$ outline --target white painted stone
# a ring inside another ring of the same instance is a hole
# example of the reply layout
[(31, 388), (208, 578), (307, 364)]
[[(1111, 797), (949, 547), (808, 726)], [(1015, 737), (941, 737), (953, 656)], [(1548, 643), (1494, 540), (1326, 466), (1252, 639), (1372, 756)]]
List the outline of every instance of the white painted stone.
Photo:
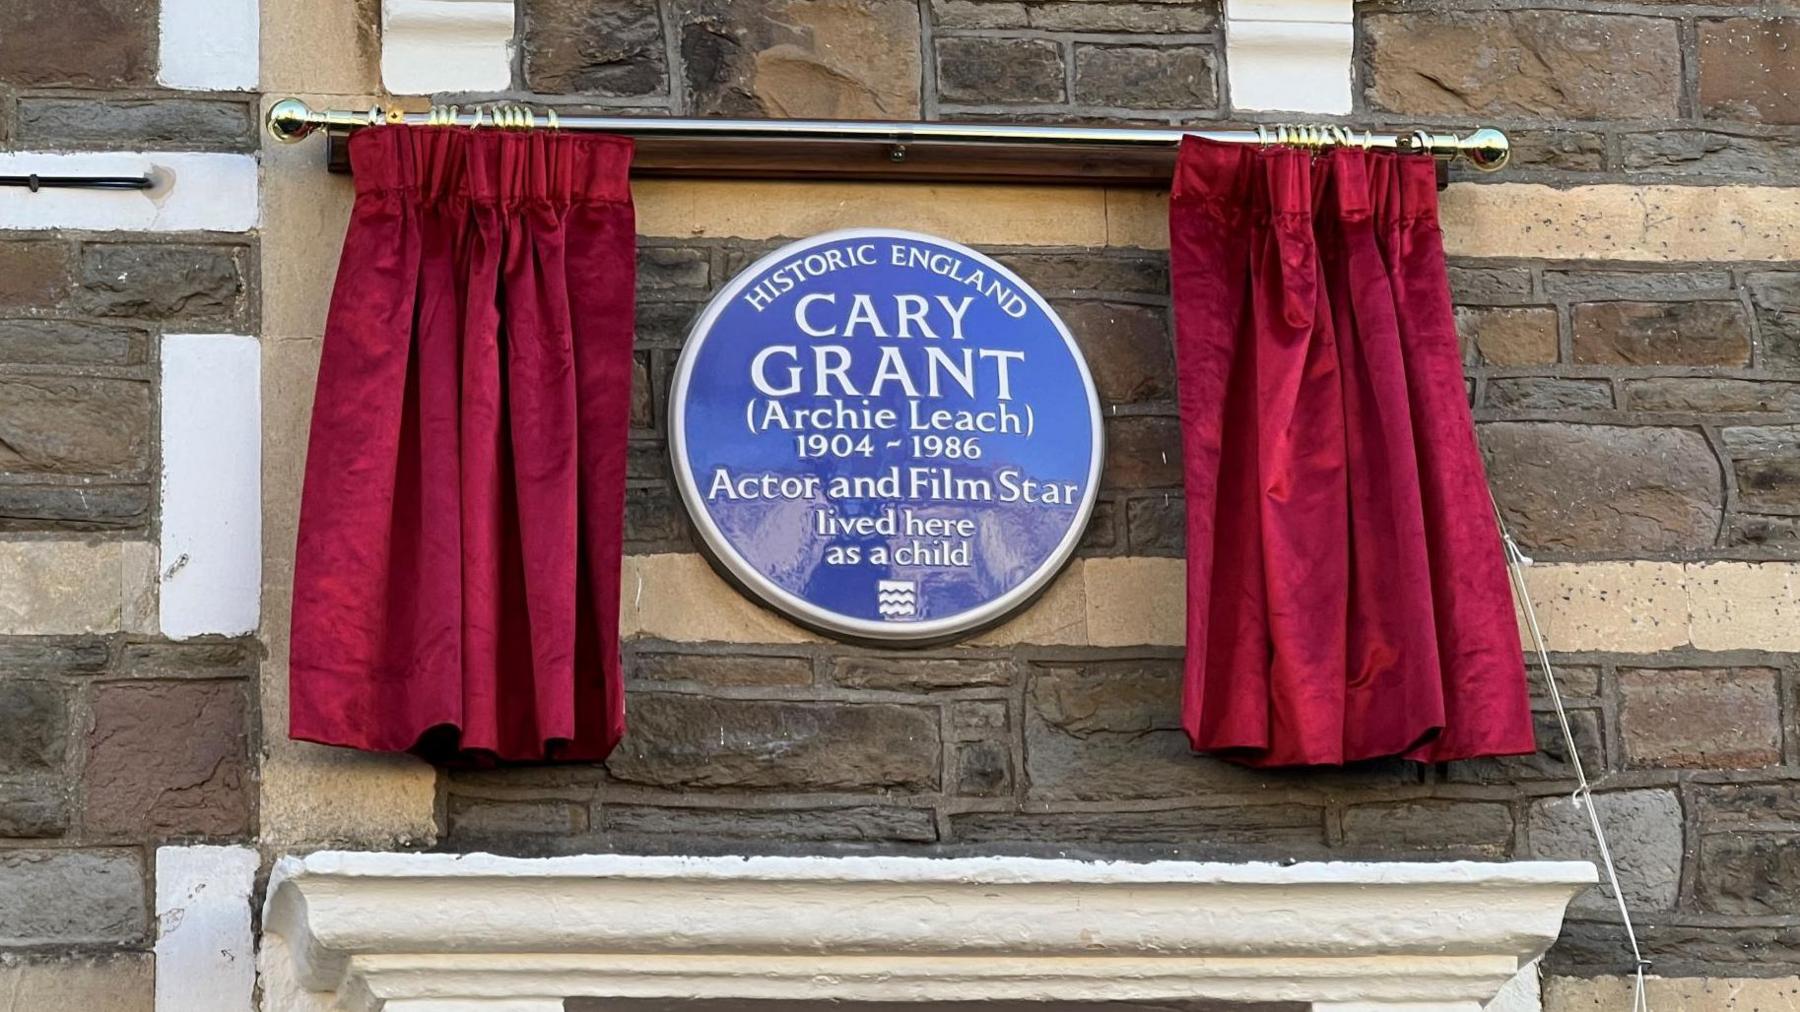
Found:
[(166, 846), (156, 853), (156, 908), (159, 932), (155, 945), (155, 1007), (158, 1012), (251, 1012), (255, 980), (255, 950), (251, 927), (252, 895), (260, 858), (253, 848), (241, 846)]
[(1342, 114), (1352, 111), (1352, 59), (1354, 32), (1351, 0), (1232, 0), (1227, 4), (1226, 31), (1228, 84), (1233, 109)]
[(255, 89), (259, 80), (259, 6), (257, 0), (161, 0), (158, 82), (175, 89), (225, 91)]
[(166, 335), (162, 342), (162, 446), (160, 582), (160, 626), (165, 635), (178, 639), (208, 634), (239, 635), (255, 631), (260, 615), (261, 558), (261, 449), (260, 346), (254, 338), (232, 335)]
[(1111, 1000), (1305, 1001), (1349, 1011), (1474, 1012), (1556, 938), (1569, 897), (1596, 879), (1588, 862), (1230, 864), (1174, 862), (1104, 863), (1016, 858), (655, 857), (604, 854), (530, 860), (481, 854), (322, 852), (279, 860), (270, 881), (263, 922), (278, 958), (265, 960), (265, 1012), (311, 1012), (318, 992), (333, 992), (343, 1008), (369, 1011), (516, 1008), (532, 1012), (562, 997), (880, 1001), (1033, 1001), (1078, 1003)]
[(256, 157), (246, 154), (179, 152), (94, 152), (76, 153), (0, 152), (0, 174), (150, 175), (157, 183), (149, 190), (44, 189), (34, 193), (23, 187), (0, 188), (0, 229), (73, 229), (115, 231), (207, 231), (240, 232), (254, 228), (258, 221)]
[(1542, 993), (1539, 962), (1534, 962), (1519, 971), (1484, 1007), (1485, 1012), (1542, 1012)]
[(382, 0), (383, 23), (381, 73), (385, 89), (396, 94), (430, 94), (442, 92), (499, 92), (511, 87), (512, 37), (515, 22), (514, 5), (510, 0)]

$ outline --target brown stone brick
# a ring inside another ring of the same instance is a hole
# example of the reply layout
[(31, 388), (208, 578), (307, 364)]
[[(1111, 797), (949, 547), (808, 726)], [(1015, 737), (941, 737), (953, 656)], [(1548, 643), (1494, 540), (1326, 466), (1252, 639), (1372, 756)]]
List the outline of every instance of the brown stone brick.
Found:
[(1747, 365), (1750, 354), (1749, 326), (1741, 305), (1735, 302), (1606, 302), (1577, 304), (1572, 311), (1574, 362), (1586, 364), (1650, 365)]
[(1800, 18), (1734, 18), (1722, 20), (1702, 20), (1699, 29), (1699, 107), (1704, 117), (1784, 124), (1800, 123), (1800, 60), (1795, 59), (1800, 47)]
[[(1603, 792), (1593, 795), (1594, 809), (1606, 833), (1626, 900), (1637, 914), (1670, 909), (1678, 898), (1683, 852), (1683, 818), (1680, 798), (1674, 790), (1648, 789)], [(1587, 809), (1570, 796), (1561, 794), (1540, 799), (1532, 803), (1528, 822), (1529, 856), (1542, 859), (1596, 860), (1598, 856)], [(1585, 890), (1571, 903), (1572, 912), (1608, 916), (1616, 909), (1613, 898), (1598, 885)]]
[(1800, 271), (1753, 273), (1746, 278), (1746, 287), (1750, 292), (1761, 329), (1761, 340), (1766, 363), (1777, 368), (1790, 369), (1800, 367)]
[(1738, 514), (1730, 517), (1725, 534), (1725, 544), (1729, 546), (1774, 549), (1788, 549), (1800, 545), (1800, 517), (1746, 515)]
[(1180, 493), (1164, 493), (1144, 498), (1134, 498), (1127, 503), (1127, 528), (1131, 555), (1180, 556), (1184, 553), (1186, 524), (1185, 501)]
[(927, 843), (937, 840), (935, 822), (931, 810), (890, 805), (865, 805), (792, 809), (749, 809), (636, 804), (606, 804), (598, 813), (609, 837), (639, 842), (654, 837), (669, 838), (674, 847), (690, 854), (696, 841), (752, 841), (789, 846), (823, 842), (866, 842), (887, 841)]
[(1499, 308), (1459, 306), (1455, 309), (1458, 334), (1466, 350), (1465, 357), (1472, 353), (1474, 360), (1494, 365), (1527, 365), (1553, 363), (1558, 359), (1558, 324), (1556, 311), (1548, 307), (1509, 307)]
[(59, 783), (30, 782), (26, 783), (0, 783), (0, 838), (41, 838), (62, 836), (68, 828), (68, 793)]
[(1060, 2), (1031, 3), (1025, 6), (1026, 25), (1033, 28), (1055, 31), (1106, 33), (1172, 34), (1200, 33), (1216, 28), (1216, 5), (1202, 2), (1151, 2), (1147, 3), (1109, 2), (1100, 3), (1064, 0)]
[(1086, 295), (1124, 293), (1165, 296), (1169, 291), (1168, 260), (1166, 255), (1102, 253), (1090, 250), (1079, 253), (1041, 252), (995, 254), (994, 258), (1017, 273), (1042, 295), (1055, 299)]
[(157, 6), (148, 0), (13, 0), (7, 4), (4, 31), (0, 31), (0, 82), (20, 87), (57, 86), (100, 88), (152, 84), (157, 66)]
[(10, 680), (0, 681), (0, 776), (42, 772), (59, 768), (63, 762), (68, 724), (68, 691), (62, 686), (52, 681)]
[(90, 832), (113, 835), (241, 836), (251, 831), (251, 785), (246, 728), (246, 698), (241, 680), (118, 683), (100, 686), (94, 694), (92, 727), (87, 736), (87, 760), (83, 774), (86, 827)]
[(694, 654), (651, 652), (638, 652), (629, 662), (627, 677), (657, 682), (688, 681), (714, 686), (803, 686), (812, 683), (812, 660), (804, 657), (768, 656), (741, 654)]
[(612, 0), (606, 3), (592, 3), (585, 0), (525, 0), (520, 5), (523, 18), (522, 61), (526, 85), (533, 91), (548, 93), (575, 93), (628, 97), (660, 95), (669, 91), (663, 28), (656, 0)]
[(1800, 790), (1796, 790), (1790, 780), (1775, 783), (1698, 785), (1695, 789), (1698, 822), (1709, 831), (1743, 828), (1759, 824), (1788, 823), (1800, 826)]
[(1265, 848), (1271, 856), (1323, 855), (1324, 849), (1323, 809), (1305, 804), (1282, 803), (1201, 808), (1189, 807), (1152, 811), (1028, 813), (967, 813), (951, 817), (954, 843), (1035, 844), (1063, 852), (1071, 846), (1090, 852), (1106, 853), (1110, 848), (1160, 846), (1175, 849), (1170, 856), (1209, 855), (1224, 849), (1237, 853)]
[(145, 360), (149, 334), (142, 328), (121, 325), (48, 319), (42, 320), (0, 320), (0, 362), (53, 365), (138, 365)]
[(88, 850), (54, 849), (0, 849), (0, 946), (121, 944), (135, 942), (144, 935), (145, 919), (143, 860), (135, 849)]
[(1464, 264), (1451, 264), (1448, 268), (1449, 281), (1455, 299), (1459, 302), (1481, 303), (1517, 301), (1531, 295), (1532, 280), (1530, 271), (1524, 268), (1508, 267), (1483, 267)]
[(1612, 386), (1609, 381), (1547, 377), (1498, 377), (1488, 380), (1485, 389), (1485, 403), (1491, 407), (1520, 411), (1587, 410), (1605, 409), (1613, 406)]
[(1766, 458), (1734, 459), (1732, 464), (1738, 487), (1740, 505), (1749, 510), (1779, 512), (1800, 510), (1800, 453), (1786, 457)]
[(949, 37), (936, 40), (936, 53), (939, 95), (944, 101), (977, 104), (1061, 102), (1066, 96), (1061, 46), (1050, 40), (971, 37)]
[(472, 836), (569, 835), (586, 830), (586, 807), (561, 800), (504, 800), (451, 794), (446, 805), (448, 832), (452, 839), (466, 839)]
[(0, 484), (0, 531), (51, 530), (79, 531), (125, 529), (148, 524), (152, 493), (147, 485), (39, 484)]
[(996, 797), (1010, 793), (1012, 785), (1012, 765), (1010, 753), (1003, 742), (977, 741), (960, 744), (956, 748), (956, 794), (968, 797)]
[(1509, 167), (1524, 167), (1572, 171), (1599, 171), (1605, 166), (1605, 137), (1599, 133), (1568, 131), (1507, 130), (1510, 147)]
[(19, 139), (38, 148), (157, 150), (161, 149), (254, 151), (257, 141), (255, 109), (250, 102), (189, 99), (107, 100), (57, 97), (24, 97), (17, 108)]
[(1800, 383), (1705, 377), (1655, 378), (1625, 381), (1623, 391), (1624, 407), (1630, 410), (1708, 413), (1786, 413), (1800, 411)]
[(1345, 846), (1358, 851), (1427, 851), (1437, 855), (1496, 857), (1508, 855), (1513, 846), (1514, 820), (1510, 807), (1503, 803), (1421, 800), (1352, 805), (1343, 814), (1343, 837)]
[(45, 376), (0, 377), (0, 471), (30, 474), (97, 475), (139, 475), (148, 469), (151, 422), (151, 400), (149, 384), (131, 380), (72, 378)]
[(1620, 138), (1622, 168), (1632, 171), (1681, 172), (1691, 174), (1765, 182), (1790, 180), (1800, 173), (1800, 139), (1777, 137), (1748, 137), (1711, 131), (1679, 130), (1626, 134)]
[(1679, 113), (1681, 65), (1677, 22), (1672, 19), (1563, 11), (1531, 10), (1373, 14), (1360, 19), (1370, 68), (1364, 91), (1372, 107), (1399, 113), (1463, 116), (1531, 116), (1557, 120), (1675, 118)]
[(690, 115), (868, 119), (917, 119), (922, 79), (919, 11), (913, 0), (678, 0), (670, 5), (685, 70)]
[(1710, 913), (1749, 916), (1790, 914), (1800, 903), (1800, 833), (1717, 833), (1703, 835), (1699, 848), (1695, 894), (1700, 907)]
[(1507, 522), (1521, 542), (1533, 548), (1638, 554), (1711, 547), (1725, 497), (1718, 462), (1703, 435), (1696, 431), (1675, 428), (1606, 426), (1555, 422), (1492, 422), (1477, 426), (1487, 470)]
[(855, 704), (710, 698), (666, 693), (640, 693), (631, 697), (631, 729), (606, 764), (609, 772), (619, 780), (668, 787), (777, 788), (791, 790), (842, 790), (865, 789), (936, 790), (939, 785), (941, 750), (937, 711), (932, 708), (883, 703)]
[(190, 246), (162, 243), (152, 244), (89, 244), (83, 251), (80, 273), (81, 290), (76, 301), (84, 311), (103, 316), (129, 316), (155, 319), (224, 321), (235, 317), (241, 309), (247, 287), (238, 248)]
[(1780, 762), (1781, 726), (1776, 670), (1767, 668), (1697, 669), (1621, 669), (1618, 676), (1620, 699), (1619, 721), (1628, 763), (1634, 766), (1713, 768), (1751, 768)]
[(1189, 113), (1214, 109), (1219, 104), (1215, 50), (1205, 46), (1077, 45), (1075, 49), (1074, 100), (1085, 105), (1154, 109), (1174, 109)]
[(1178, 488), (1182, 481), (1182, 448), (1179, 422), (1176, 418), (1160, 416), (1117, 416), (1106, 419), (1106, 459), (1102, 479), (1103, 486), (1111, 488)]
[(71, 279), (71, 260), (69, 247), (62, 242), (39, 240), (0, 240), (0, 308), (54, 310), (69, 291)]
[(1175, 393), (1173, 350), (1164, 308), (1127, 303), (1085, 301), (1059, 304), (1057, 310), (1075, 338), (1091, 370), (1099, 397), (1105, 403), (1132, 403), (1172, 399)]
[(1012, 682), (1013, 666), (1010, 660), (998, 658), (953, 659), (949, 658), (919, 658), (911, 656), (854, 655), (834, 658), (831, 679), (843, 687), (895, 691), (924, 691), (1005, 686)]
[(650, 353), (640, 352), (633, 356), (632, 397), (630, 413), (630, 424), (635, 428), (649, 429), (655, 426), (654, 397), (650, 369)]
[[(1534, 729), (1537, 751), (1529, 755), (1479, 759), (1447, 764), (1447, 779), (1453, 782), (1507, 784), (1549, 780), (1575, 780), (1575, 770), (1560, 725), (1553, 712), (1534, 713)], [(1568, 714), (1570, 727), (1584, 771), (1592, 778), (1606, 769), (1600, 714), (1593, 709), (1569, 709)]]

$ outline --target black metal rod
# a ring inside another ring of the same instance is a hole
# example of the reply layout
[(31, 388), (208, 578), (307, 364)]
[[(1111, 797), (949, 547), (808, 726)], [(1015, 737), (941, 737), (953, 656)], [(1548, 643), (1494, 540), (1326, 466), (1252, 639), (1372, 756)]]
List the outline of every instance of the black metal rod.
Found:
[(115, 190), (142, 190), (154, 187), (154, 179), (149, 176), (99, 176), (26, 174), (22, 175), (0, 175), (0, 186), (25, 187), (35, 192), (41, 189), (73, 188)]

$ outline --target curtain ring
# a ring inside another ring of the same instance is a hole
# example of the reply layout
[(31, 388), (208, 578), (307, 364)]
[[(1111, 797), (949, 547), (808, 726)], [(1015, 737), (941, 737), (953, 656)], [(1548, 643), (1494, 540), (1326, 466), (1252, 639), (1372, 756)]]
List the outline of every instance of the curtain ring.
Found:
[(546, 108), (547, 128), (553, 131), (558, 131), (560, 127), (559, 119), (554, 107)]

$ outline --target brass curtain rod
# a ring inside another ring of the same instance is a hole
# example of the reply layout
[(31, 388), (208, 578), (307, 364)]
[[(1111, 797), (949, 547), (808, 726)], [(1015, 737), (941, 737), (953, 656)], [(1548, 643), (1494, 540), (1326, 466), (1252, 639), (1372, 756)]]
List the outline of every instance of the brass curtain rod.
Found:
[(1508, 137), (1498, 129), (1480, 128), (1463, 135), (1420, 130), (1397, 133), (1354, 131), (1337, 124), (1273, 125), (1241, 130), (1193, 130), (931, 122), (888, 122), (774, 119), (759, 120), (560, 115), (552, 109), (536, 111), (521, 105), (435, 106), (423, 113), (376, 106), (364, 111), (315, 110), (299, 99), (287, 98), (272, 105), (266, 123), (274, 138), (293, 143), (320, 128), (343, 131), (394, 124), (527, 130), (540, 129), (604, 132), (633, 137), (677, 140), (862, 141), (892, 145), (898, 160), (907, 145), (997, 146), (1065, 145), (1093, 148), (1169, 148), (1188, 135), (1229, 143), (1282, 144), (1320, 149), (1339, 146), (1426, 153), (1441, 159), (1462, 158), (1481, 171), (1496, 171), (1506, 164), (1510, 151)]

